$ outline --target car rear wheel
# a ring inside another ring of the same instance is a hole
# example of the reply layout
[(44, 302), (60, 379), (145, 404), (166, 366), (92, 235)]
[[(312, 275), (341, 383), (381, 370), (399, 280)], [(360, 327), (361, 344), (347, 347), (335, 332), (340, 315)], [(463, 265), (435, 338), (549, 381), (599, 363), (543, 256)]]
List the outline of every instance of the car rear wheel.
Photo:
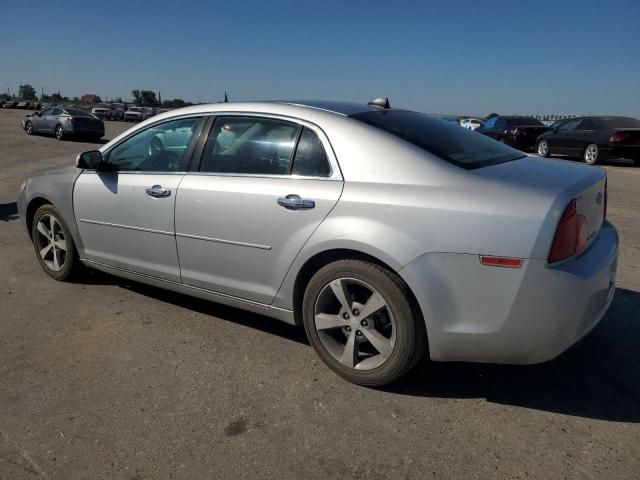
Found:
[(590, 165), (594, 164), (598, 161), (599, 155), (599, 150), (597, 144), (589, 144), (585, 149), (583, 154), (583, 158), (584, 162)]
[(62, 126), (61, 125), (57, 125), (55, 129), (55, 137), (59, 140), (63, 140), (64, 138), (64, 131)]
[(549, 157), (549, 154), (550, 156), (548, 144), (546, 140), (539, 140), (537, 148), (537, 152), (540, 157)]
[(65, 281), (80, 269), (76, 248), (68, 228), (57, 209), (51, 205), (43, 205), (36, 212), (33, 218), (31, 236), (38, 261), (46, 273), (57, 280)]
[(33, 127), (31, 122), (29, 121), (28, 120), (25, 124), (25, 131), (28, 135), (32, 135), (33, 133)]
[(331, 263), (320, 269), (311, 279), (306, 289), (303, 302), (303, 321), (309, 341), (320, 357), (333, 371), (350, 382), (365, 386), (381, 386), (397, 380), (406, 374), (419, 360), (426, 350), (426, 335), (424, 321), (405, 283), (395, 274), (375, 264), (359, 260), (342, 260)]

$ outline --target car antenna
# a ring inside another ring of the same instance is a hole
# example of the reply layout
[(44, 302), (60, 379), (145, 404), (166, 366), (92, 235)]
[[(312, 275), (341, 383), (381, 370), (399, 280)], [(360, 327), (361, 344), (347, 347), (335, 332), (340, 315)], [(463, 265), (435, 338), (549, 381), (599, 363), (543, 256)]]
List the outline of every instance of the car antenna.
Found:
[(368, 106), (375, 107), (379, 107), (385, 109), (391, 109), (389, 101), (390, 100), (386, 97), (378, 97), (368, 102)]

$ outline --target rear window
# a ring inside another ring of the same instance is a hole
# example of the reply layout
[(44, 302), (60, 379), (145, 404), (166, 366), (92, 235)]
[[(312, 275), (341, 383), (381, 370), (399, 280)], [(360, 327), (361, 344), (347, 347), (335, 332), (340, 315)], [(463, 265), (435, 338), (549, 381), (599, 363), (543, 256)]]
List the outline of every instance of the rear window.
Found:
[(70, 115), (78, 117), (88, 117), (93, 118), (93, 115), (85, 111), (78, 109), (68, 109), (70, 108), (64, 110)]
[(421, 113), (397, 110), (381, 110), (356, 114), (351, 117), (403, 139), (448, 162), (466, 169), (472, 169), (505, 162), (525, 157), (525, 154), (479, 133), (461, 127), (455, 124), (440, 120)]
[(520, 117), (514, 118), (508, 120), (509, 125), (514, 126), (545, 126), (542, 122), (532, 117)]
[(640, 128), (640, 120), (632, 117), (604, 117), (600, 119), (605, 122), (609, 127), (614, 128)]

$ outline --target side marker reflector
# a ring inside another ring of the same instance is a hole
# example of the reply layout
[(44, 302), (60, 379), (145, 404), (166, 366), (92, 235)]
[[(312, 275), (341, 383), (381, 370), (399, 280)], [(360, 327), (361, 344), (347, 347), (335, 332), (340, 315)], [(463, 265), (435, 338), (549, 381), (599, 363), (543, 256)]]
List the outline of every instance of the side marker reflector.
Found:
[(489, 266), (501, 267), (510, 268), (520, 268), (522, 265), (522, 259), (518, 258), (506, 257), (484, 256), (480, 256), (480, 261), (482, 265)]

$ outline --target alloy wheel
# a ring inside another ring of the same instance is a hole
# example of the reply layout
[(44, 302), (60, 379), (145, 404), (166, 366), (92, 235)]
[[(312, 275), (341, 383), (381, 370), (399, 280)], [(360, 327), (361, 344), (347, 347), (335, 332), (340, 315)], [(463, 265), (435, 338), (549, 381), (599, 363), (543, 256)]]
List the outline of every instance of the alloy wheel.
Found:
[(584, 158), (585, 162), (589, 164), (594, 164), (597, 162), (598, 156), (598, 149), (597, 145), (593, 144), (591, 144), (585, 149)]
[(338, 278), (325, 285), (316, 299), (314, 311), (314, 324), (322, 345), (330, 355), (344, 366), (358, 370), (370, 370), (380, 367), (388, 360), (394, 349), (396, 338), (396, 329), (394, 317), (385, 299), (375, 288), (363, 281), (352, 278)]
[(546, 141), (545, 140), (541, 140), (538, 144), (538, 155), (541, 157), (546, 157), (548, 154), (548, 145)]
[(27, 134), (30, 135), (33, 133), (33, 128), (31, 122), (27, 122), (26, 124), (26, 128), (25, 129)]
[(63, 130), (61, 126), (57, 126), (55, 131), (55, 135), (57, 139), (61, 140), (63, 137)]
[(61, 271), (64, 267), (68, 245), (64, 233), (59, 221), (52, 214), (45, 214), (40, 217), (37, 224), (37, 233), (36, 244), (41, 258), (46, 266), (53, 271)]

